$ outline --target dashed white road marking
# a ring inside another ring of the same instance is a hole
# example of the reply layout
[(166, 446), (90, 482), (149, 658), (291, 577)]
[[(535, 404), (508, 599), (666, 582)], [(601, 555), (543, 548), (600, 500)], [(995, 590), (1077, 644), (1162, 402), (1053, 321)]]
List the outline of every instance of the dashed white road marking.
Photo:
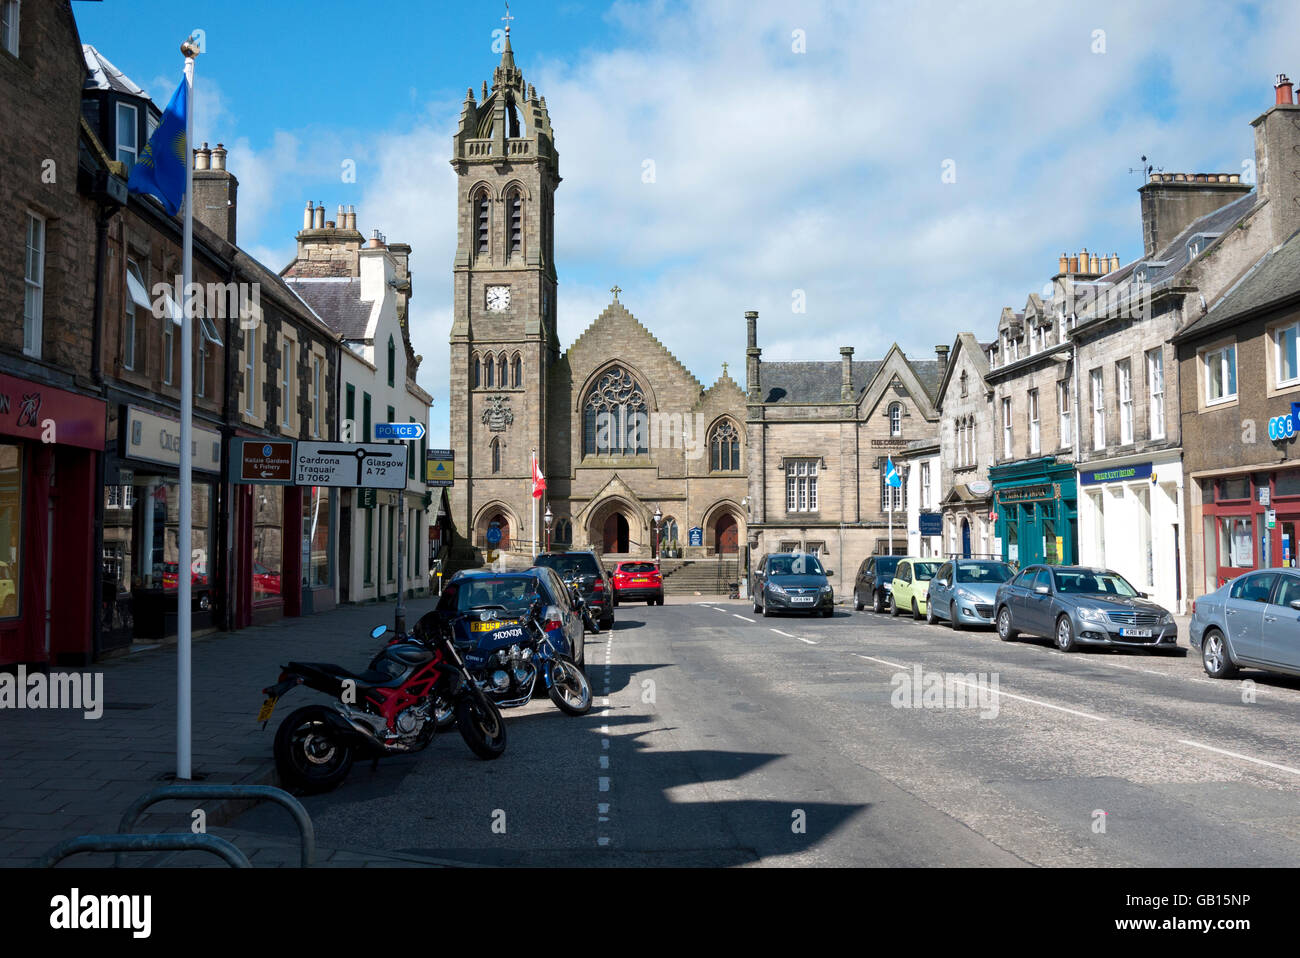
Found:
[(755, 620), (746, 616), (736, 613), (730, 613), (735, 617), (743, 620), (749, 622), (753, 622), (757, 620)]
[(820, 644), (815, 641), (805, 638), (797, 636), (794, 636), (797, 640), (811, 645), (815, 645)]
[(610, 776), (600, 776), (598, 779), (598, 790), (601, 792), (608, 792), (610, 789)]
[(727, 609), (711, 606), (707, 606), (707, 608), (711, 608), (714, 611), (720, 612), (724, 614), (728, 614)]
[[(601, 698), (602, 711), (598, 714), (602, 717), (608, 716), (610, 711), (610, 676), (613, 632), (606, 637), (604, 672), (604, 694)], [(596, 843), (598, 847), (608, 847), (612, 844), (610, 837), (602, 832), (607, 831), (605, 827), (611, 819), (609, 802), (600, 802), (597, 806), (598, 815)], [(610, 747), (609, 728), (608, 723), (602, 723), (599, 727), (601, 735), (601, 753), (598, 757), (598, 765), (601, 770), (607, 772), (610, 767), (610, 758), (608, 751)], [(610, 792), (610, 775), (598, 775), (597, 786), (599, 792)]]
[(599, 758), (599, 762), (600, 768), (605, 769), (609, 768), (609, 755), (600, 755)]
[(791, 634), (775, 628), (771, 628), (770, 631), (782, 636), (790, 638), (795, 638), (795, 636)]
[(1300, 775), (1300, 770), (1290, 767), (1256, 758), (1189, 740), (1179, 740), (1180, 744), (1198, 748), (1223, 755), (1287, 772), (1296, 775)]

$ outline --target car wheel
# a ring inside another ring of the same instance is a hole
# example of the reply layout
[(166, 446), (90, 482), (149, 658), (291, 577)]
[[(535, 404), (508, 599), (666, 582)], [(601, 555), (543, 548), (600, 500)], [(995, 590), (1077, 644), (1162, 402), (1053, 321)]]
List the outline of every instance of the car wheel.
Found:
[(761, 613), (763, 617), (770, 617), (771, 613), (767, 605), (766, 605), (765, 596), (761, 606)]
[(914, 597), (911, 601), (912, 616), (914, 620), (920, 620), (921, 616), (919, 610), (917, 601)]
[(615, 607), (619, 606), (620, 601), (616, 593), (612, 598), (612, 605)]
[(1011, 628), (1011, 616), (1009, 608), (1004, 606), (998, 611), (997, 622), (997, 630), (999, 638), (1003, 641), (1011, 641), (1015, 639), (1019, 636), (1019, 632)]
[(608, 618), (600, 620), (600, 628), (606, 630), (611, 630), (615, 621), (612, 613)]
[(755, 597), (753, 601), (753, 612), (757, 613), (761, 612), (761, 607), (757, 597)]
[(898, 615), (898, 611), (894, 597), (891, 591), (888, 597), (888, 611), (891, 617), (895, 617)]
[(1211, 629), (1206, 631), (1202, 640), (1202, 661), (1204, 670), (1210, 677), (1218, 679), (1226, 679), (1235, 676), (1238, 670), (1232, 662), (1228, 652), (1225, 639), (1222, 633), (1216, 629)]
[(874, 613), (879, 614), (883, 612), (883, 600), (879, 590), (873, 590), (873, 596), (872, 609)]
[(661, 594), (661, 596), (657, 597), (655, 601), (655, 605), (660, 606), (664, 606), (664, 598)]
[(932, 601), (927, 604), (926, 619), (927, 624), (933, 625), (937, 624), (938, 620), (934, 613), (934, 605)]
[(859, 612), (864, 611), (864, 603), (861, 602), (856, 591), (855, 590), (854, 597), (854, 609)]
[(834, 613), (833, 607), (828, 607), (820, 611), (822, 617), (832, 617)]
[(1078, 646), (1073, 634), (1073, 625), (1068, 615), (1061, 615), (1057, 621), (1056, 630), (1056, 644), (1060, 651), (1068, 653), (1078, 650)]

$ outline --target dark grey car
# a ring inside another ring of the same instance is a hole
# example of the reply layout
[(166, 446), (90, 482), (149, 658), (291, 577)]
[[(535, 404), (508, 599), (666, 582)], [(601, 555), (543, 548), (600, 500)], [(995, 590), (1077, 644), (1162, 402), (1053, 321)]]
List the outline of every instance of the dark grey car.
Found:
[(541, 552), (534, 560), (534, 566), (553, 569), (566, 582), (576, 582), (586, 604), (601, 629), (611, 629), (614, 622), (614, 613), (612, 580), (594, 552), (588, 551), (573, 551), (569, 552)]
[(755, 612), (760, 612), (766, 617), (775, 612), (804, 612), (829, 617), (834, 613), (834, 594), (827, 578), (835, 573), (823, 569), (815, 555), (801, 553), (778, 553), (764, 556), (755, 569), (752, 594)]
[(1089, 567), (1030, 565), (996, 591), (996, 621), (999, 638), (1008, 642), (1023, 633), (1053, 638), (1058, 648), (1068, 653), (1084, 645), (1120, 646), (1186, 654), (1186, 649), (1177, 648), (1177, 628), (1171, 614), (1132, 587), (1122, 576), (1110, 570)]
[(902, 556), (871, 556), (863, 561), (855, 578), (854, 591), (854, 609), (861, 612), (866, 604), (870, 604), (874, 613), (881, 613), (885, 611), (893, 575)]

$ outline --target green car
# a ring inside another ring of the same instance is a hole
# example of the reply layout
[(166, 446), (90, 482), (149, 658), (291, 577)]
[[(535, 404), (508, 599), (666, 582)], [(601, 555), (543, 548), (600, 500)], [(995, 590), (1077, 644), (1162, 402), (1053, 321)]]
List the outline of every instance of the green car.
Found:
[(914, 619), (921, 619), (926, 613), (926, 605), (929, 583), (936, 573), (943, 560), (931, 560), (914, 557), (905, 557), (900, 559), (894, 573), (889, 594), (889, 614), (896, 617), (901, 610), (910, 610)]

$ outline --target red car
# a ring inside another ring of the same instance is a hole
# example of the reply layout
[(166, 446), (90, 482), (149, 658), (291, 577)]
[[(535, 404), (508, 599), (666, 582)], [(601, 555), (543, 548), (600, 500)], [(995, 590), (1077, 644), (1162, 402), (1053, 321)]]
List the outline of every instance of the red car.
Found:
[(660, 571), (655, 563), (646, 561), (626, 561), (618, 564), (612, 577), (614, 605), (632, 601), (645, 601), (649, 605), (664, 605), (663, 581)]

